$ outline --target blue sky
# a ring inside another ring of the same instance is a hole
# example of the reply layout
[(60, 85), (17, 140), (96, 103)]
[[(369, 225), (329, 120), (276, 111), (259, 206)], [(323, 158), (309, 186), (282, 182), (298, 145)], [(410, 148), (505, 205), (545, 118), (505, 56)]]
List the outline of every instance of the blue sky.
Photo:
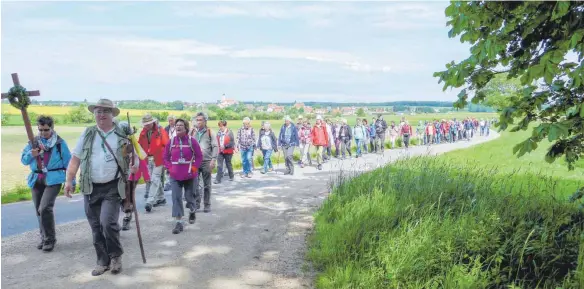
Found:
[(71, 100), (76, 99), (94, 101), (102, 97), (120, 100), (129, 99), (184, 100), (194, 102), (218, 100), (224, 92), (228, 98), (251, 101), (310, 101), (369, 102), (411, 100), (454, 100), (458, 91), (443, 91), (431, 73), (444, 69), (445, 62), (467, 58), (469, 46), (448, 38), (444, 10), (449, 2), (243, 2), (3, 2), (1, 6), (1, 57), (1, 88), (4, 93), (12, 86), (10, 73), (18, 71), (23, 86), (30, 90), (39, 89), (43, 100)]

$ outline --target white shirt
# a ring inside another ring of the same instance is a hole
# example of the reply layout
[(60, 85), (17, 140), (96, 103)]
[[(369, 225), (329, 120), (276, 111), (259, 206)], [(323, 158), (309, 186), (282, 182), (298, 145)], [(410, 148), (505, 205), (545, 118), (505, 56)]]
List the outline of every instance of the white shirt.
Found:
[[(116, 160), (112, 160), (106, 163), (106, 154), (102, 148), (102, 138), (96, 133), (93, 144), (91, 159), (91, 178), (93, 183), (106, 183), (115, 179), (117, 168)], [(106, 137), (106, 140), (114, 153), (117, 151), (118, 145), (118, 136), (113, 132)], [(82, 153), (85, 133), (86, 135), (86, 129), (80, 137), (72, 154), (79, 158)], [(98, 129), (105, 137), (108, 132), (105, 132), (98, 128)], [(109, 151), (106, 145), (105, 150), (109, 155)]]

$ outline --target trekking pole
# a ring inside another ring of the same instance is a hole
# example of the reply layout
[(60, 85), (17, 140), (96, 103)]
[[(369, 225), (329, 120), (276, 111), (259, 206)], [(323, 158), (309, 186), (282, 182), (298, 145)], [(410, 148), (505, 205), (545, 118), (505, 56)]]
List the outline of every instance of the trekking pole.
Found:
[[(145, 255), (141, 233), (137, 209), (136, 210), (135, 185), (134, 181), (131, 181), (130, 180), (130, 184), (129, 184), (134, 202), (133, 210), (134, 212), (136, 227), (137, 235), (138, 239), (143, 263), (146, 264), (146, 260)], [(128, 127), (132, 127), (130, 125), (130, 121), (129, 112), (127, 114)], [(131, 168), (134, 164), (134, 161), (135, 157), (133, 154), (131, 161)], [(131, 174), (131, 179), (133, 180), (134, 178), (134, 173)], [(134, 154), (138, 153), (134, 149)], [(136, 130), (134, 128), (133, 134)]]

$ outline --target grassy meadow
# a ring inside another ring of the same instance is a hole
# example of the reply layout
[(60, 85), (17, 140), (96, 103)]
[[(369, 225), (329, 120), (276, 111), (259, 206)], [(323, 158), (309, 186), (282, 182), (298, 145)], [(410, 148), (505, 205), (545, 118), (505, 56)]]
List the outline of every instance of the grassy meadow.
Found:
[(310, 239), (307, 257), (318, 272), (316, 282), (317, 288), (554, 288), (584, 288), (584, 212), (568, 200), (578, 187), (584, 185), (584, 169), (581, 162), (576, 170), (568, 171), (561, 159), (550, 165), (542, 159), (547, 145), (542, 143), (536, 151), (519, 159), (511, 153), (513, 146), (527, 136), (529, 132), (509, 133), (504, 131), (498, 139), (466, 149), (450, 152), (437, 157), (423, 157), (408, 159), (362, 175), (341, 177), (331, 185), (331, 195), (315, 215), (315, 230)]

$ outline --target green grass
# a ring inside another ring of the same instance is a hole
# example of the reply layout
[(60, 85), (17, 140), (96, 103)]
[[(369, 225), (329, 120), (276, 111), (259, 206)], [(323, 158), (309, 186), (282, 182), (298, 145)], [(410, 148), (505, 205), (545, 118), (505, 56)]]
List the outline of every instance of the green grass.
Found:
[(310, 238), (307, 256), (319, 273), (315, 282), (318, 288), (584, 288), (584, 214), (577, 204), (567, 200), (577, 189), (584, 185), (582, 160), (574, 171), (569, 171), (561, 159), (550, 165), (543, 160), (548, 144), (542, 143), (537, 150), (519, 159), (511, 153), (513, 146), (528, 136), (530, 132), (508, 133), (504, 131), (498, 139), (469, 148), (450, 152), (440, 156), (404, 160), (375, 171), (357, 176), (342, 176), (331, 186), (332, 194), (315, 215), (315, 231)]
[(354, 177), (341, 177), (335, 185), (332, 194), (315, 215), (316, 228), (310, 238), (307, 256), (319, 273), (315, 282), (318, 288), (580, 288), (584, 282), (584, 214), (575, 204), (567, 202), (567, 192), (558, 189), (557, 181), (546, 175), (533, 175), (518, 183), (514, 173), (494, 172), (476, 165), (470, 166), (450, 162), (442, 158), (416, 158), (401, 161), (381, 169)]

